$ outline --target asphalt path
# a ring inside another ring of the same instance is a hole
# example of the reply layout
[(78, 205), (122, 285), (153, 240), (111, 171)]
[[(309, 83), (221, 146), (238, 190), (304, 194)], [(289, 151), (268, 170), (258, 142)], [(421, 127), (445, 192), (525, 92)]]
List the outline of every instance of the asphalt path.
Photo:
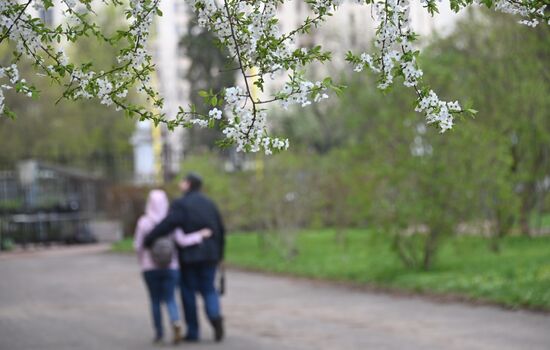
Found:
[[(230, 270), (228, 274), (228, 293), (223, 299), (223, 308), (227, 323), (227, 339), (221, 344), (214, 344), (208, 324), (203, 320), (203, 342), (195, 345), (183, 344), (178, 347), (187, 349), (268, 350), (309, 349), (352, 350), (414, 350), (493, 349), (550, 350), (550, 316), (526, 311), (511, 311), (489, 306), (473, 306), (461, 303), (436, 303), (420, 298), (400, 297), (360, 291), (327, 284)], [(60, 248), (36, 252), (0, 255), (0, 350), (80, 350), (155, 349), (150, 343), (152, 331), (144, 286), (134, 257), (107, 252), (107, 246), (90, 246), (81, 248)]]

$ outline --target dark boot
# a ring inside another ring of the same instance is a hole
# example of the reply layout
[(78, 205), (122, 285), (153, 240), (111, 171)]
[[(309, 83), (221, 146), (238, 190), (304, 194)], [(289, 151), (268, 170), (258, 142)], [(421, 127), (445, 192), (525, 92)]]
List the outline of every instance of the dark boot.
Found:
[(216, 342), (220, 342), (223, 340), (224, 336), (223, 318), (219, 316), (219, 318), (210, 320), (214, 330), (214, 337)]
[(178, 322), (177, 322), (173, 324), (173, 344), (175, 345), (181, 342), (183, 338), (182, 335), (182, 328), (180, 323)]
[(198, 343), (199, 341), (199, 339), (195, 337), (191, 337), (188, 335), (186, 335), (186, 336), (182, 338), (182, 341), (186, 343)]
[(158, 345), (156, 346), (163, 345), (164, 341), (163, 343), (163, 338), (161, 336), (157, 336), (153, 339), (152, 344), (154, 345)]

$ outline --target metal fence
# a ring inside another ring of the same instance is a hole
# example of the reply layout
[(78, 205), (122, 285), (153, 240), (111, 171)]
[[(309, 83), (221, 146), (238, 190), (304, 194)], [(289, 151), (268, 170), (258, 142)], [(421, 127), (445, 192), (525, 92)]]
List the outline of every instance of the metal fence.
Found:
[(101, 177), (78, 169), (40, 162), (31, 160), (19, 163), (16, 170), (0, 172), (0, 245), (4, 246), (7, 242), (25, 245), (29, 243), (47, 243), (55, 241), (72, 242), (90, 242), (94, 240), (89, 228), (89, 222), (98, 213), (105, 183)]

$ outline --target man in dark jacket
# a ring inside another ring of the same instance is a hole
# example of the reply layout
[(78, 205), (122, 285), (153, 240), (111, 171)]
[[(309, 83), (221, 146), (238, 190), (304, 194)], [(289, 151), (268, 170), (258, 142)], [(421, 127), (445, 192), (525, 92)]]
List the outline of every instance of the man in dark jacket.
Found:
[(215, 279), (217, 267), (224, 258), (225, 238), (225, 230), (221, 216), (215, 204), (201, 192), (202, 182), (201, 178), (195, 174), (190, 174), (179, 184), (185, 195), (173, 202), (168, 215), (163, 221), (158, 224), (146, 238), (144, 243), (146, 247), (151, 247), (156, 239), (169, 234), (175, 229), (179, 227), (185, 232), (194, 232), (204, 228), (210, 228), (213, 233), (211, 237), (205, 240), (200, 244), (182, 248), (178, 247), (181, 279), (180, 283), (181, 295), (187, 329), (185, 340), (192, 342), (199, 340), (199, 326), (196, 303), (196, 293), (199, 292), (203, 297), (207, 315), (214, 329), (216, 341), (221, 341), (224, 335), (223, 324), (218, 293), (215, 287)]

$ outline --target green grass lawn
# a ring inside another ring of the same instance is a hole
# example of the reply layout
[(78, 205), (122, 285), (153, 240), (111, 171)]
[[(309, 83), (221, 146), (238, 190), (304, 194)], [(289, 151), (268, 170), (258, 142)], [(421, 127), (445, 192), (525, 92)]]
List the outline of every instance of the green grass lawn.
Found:
[[(228, 237), (226, 260), (234, 266), (322, 279), (352, 282), (374, 286), (425, 293), (460, 295), (475, 300), (490, 301), (512, 307), (525, 307), (550, 310), (550, 237), (529, 238), (521, 237), (508, 237), (503, 240), (501, 252), (497, 254), (490, 251), (486, 240), (480, 237), (450, 237), (441, 248), (431, 271), (410, 270), (404, 267), (393, 252), (388, 237), (365, 230), (348, 230), (346, 244), (337, 244), (332, 230), (301, 232), (297, 237), (297, 253), (290, 259), (271, 242), (277, 242), (269, 236), (263, 240), (256, 234), (233, 234)], [(128, 240), (114, 245), (115, 251), (126, 251), (132, 248)]]
[(134, 251), (133, 244), (133, 240), (128, 238), (127, 238), (120, 241), (116, 242), (112, 245), (112, 251), (122, 253), (132, 252)]

